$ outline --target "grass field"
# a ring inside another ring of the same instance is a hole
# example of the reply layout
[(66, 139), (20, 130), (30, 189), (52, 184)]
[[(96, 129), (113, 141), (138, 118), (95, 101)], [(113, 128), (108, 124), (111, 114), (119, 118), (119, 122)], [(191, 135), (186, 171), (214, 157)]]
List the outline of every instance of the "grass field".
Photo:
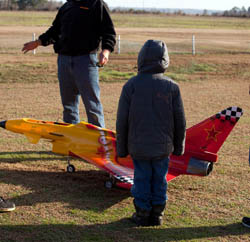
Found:
[[(232, 29), (236, 30), (239, 29), (243, 30), (247, 29), (250, 30), (250, 20), (246, 18), (217, 18), (209, 16), (179, 16), (160, 14), (155, 15), (147, 14), (119, 14), (117, 13), (112, 15), (112, 17), (115, 26), (125, 28), (129, 27), (136, 28), (182, 28), (215, 29)], [(1, 11), (0, 25), (3, 26), (47, 26), (51, 24), (57, 12), (42, 12), (44, 11), (36, 12), (25, 12), (21, 11), (17, 12), (7, 11)]]
[[(168, 44), (170, 52), (170, 66), (166, 74), (179, 83), (182, 92), (188, 127), (195, 124), (227, 107), (237, 105), (243, 108), (244, 114), (219, 152), (219, 161), (215, 164), (213, 173), (206, 177), (181, 176), (169, 183), (168, 195), (169, 199), (164, 220), (164, 225), (159, 227), (136, 228), (128, 219), (133, 212), (132, 198), (129, 191), (117, 189), (107, 190), (103, 187), (108, 175), (92, 166), (79, 160), (72, 161), (78, 171), (72, 175), (65, 172), (67, 161), (66, 157), (53, 154), (49, 143), (42, 142), (37, 145), (30, 145), (23, 136), (0, 129), (0, 195), (13, 201), (17, 207), (13, 213), (0, 213), (0, 242), (25, 241), (58, 241), (62, 242), (95, 241), (121, 242), (142, 241), (250, 241), (250, 230), (241, 225), (242, 216), (250, 216), (250, 201), (249, 192), (250, 170), (248, 162), (248, 152), (250, 144), (250, 102), (249, 89), (250, 81), (249, 20), (245, 19), (200, 17), (182, 17), (113, 15), (118, 31), (124, 41), (140, 45), (149, 38), (162, 39)], [(22, 45), (31, 38), (33, 32), (42, 33), (49, 25), (56, 13), (0, 12), (0, 120), (23, 118), (26, 117), (60, 122), (62, 114), (56, 71), (56, 56), (50, 47), (38, 49), (36, 55), (29, 53), (24, 56), (21, 52)], [(101, 96), (105, 112), (106, 128), (115, 129), (116, 110), (121, 89), (125, 81), (137, 71), (136, 63), (137, 51), (123, 51), (121, 55), (113, 53), (109, 62), (100, 72), (101, 86)], [(195, 33), (200, 39), (196, 56), (192, 56), (185, 39)], [(81, 118), (87, 117), (81, 104)]]

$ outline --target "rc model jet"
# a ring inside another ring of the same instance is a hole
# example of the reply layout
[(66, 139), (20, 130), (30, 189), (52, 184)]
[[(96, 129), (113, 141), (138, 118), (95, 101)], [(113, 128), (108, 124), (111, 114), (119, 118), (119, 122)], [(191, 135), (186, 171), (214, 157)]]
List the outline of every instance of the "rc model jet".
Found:
[[(81, 122), (77, 124), (71, 124), (59, 122), (51, 122), (24, 118), (24, 119), (1, 121), (0, 126), (1, 127), (13, 132), (22, 134), (26, 136), (30, 143), (36, 144), (41, 138), (49, 140), (52, 144), (52, 152), (68, 156), (77, 157), (94, 165), (110, 174), (110, 179), (105, 184), (106, 188), (111, 188), (115, 184), (120, 187), (130, 189), (133, 184), (133, 175), (134, 171), (131, 157), (122, 158), (118, 158), (116, 152), (116, 133), (110, 130), (101, 128), (85, 122)], [(188, 175), (205, 176), (209, 175), (213, 168), (213, 164), (217, 161), (217, 153), (229, 134), (243, 114), (242, 108), (237, 107), (230, 107), (191, 127), (187, 129), (186, 134), (185, 153), (181, 156), (170, 155), (169, 169), (166, 179), (169, 181), (180, 175)], [(67, 169), (68, 172), (75, 172), (75, 167), (69, 162)]]

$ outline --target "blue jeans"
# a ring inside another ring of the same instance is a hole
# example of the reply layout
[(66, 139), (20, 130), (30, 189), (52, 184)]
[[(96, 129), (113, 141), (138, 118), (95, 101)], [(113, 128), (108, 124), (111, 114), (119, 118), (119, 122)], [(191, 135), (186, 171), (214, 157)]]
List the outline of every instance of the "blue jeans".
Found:
[(60, 93), (63, 106), (64, 109), (63, 114), (63, 118), (64, 122), (75, 124), (80, 122), (79, 113), (79, 101), (81, 96), (83, 102), (85, 107), (88, 120), (89, 123), (96, 125), (100, 127), (105, 127), (103, 109), (100, 100), (99, 76), (98, 71), (98, 67), (96, 66), (97, 60), (96, 54), (87, 54), (89, 55), (77, 56), (72, 56), (58, 55), (58, 76), (60, 88)]
[(139, 208), (147, 210), (151, 210), (152, 205), (163, 205), (167, 200), (167, 184), (166, 177), (168, 170), (169, 158), (167, 157), (161, 160), (149, 161), (151, 160), (133, 160), (134, 168), (134, 183), (131, 190), (135, 203)]

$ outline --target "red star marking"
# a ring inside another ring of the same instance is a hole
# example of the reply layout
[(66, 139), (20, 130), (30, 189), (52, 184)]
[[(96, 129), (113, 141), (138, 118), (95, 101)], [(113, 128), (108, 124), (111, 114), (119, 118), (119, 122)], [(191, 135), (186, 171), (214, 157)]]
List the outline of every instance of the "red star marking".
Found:
[(217, 142), (217, 135), (221, 133), (220, 131), (216, 131), (215, 128), (214, 124), (211, 129), (206, 129), (204, 130), (208, 133), (207, 140), (212, 139), (216, 142)]

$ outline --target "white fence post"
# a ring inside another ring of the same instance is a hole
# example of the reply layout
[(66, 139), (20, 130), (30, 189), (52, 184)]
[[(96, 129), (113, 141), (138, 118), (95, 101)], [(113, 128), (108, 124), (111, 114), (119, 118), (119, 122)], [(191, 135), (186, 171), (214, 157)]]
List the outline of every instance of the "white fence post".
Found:
[(195, 35), (192, 35), (192, 55), (195, 55)]
[(117, 53), (120, 54), (120, 35), (118, 35), (118, 43), (117, 41), (118, 46)]
[[(36, 35), (37, 34), (33, 33), (32, 40), (35, 41), (36, 39)], [(36, 49), (34, 49), (33, 52), (34, 56), (36, 53)]]

